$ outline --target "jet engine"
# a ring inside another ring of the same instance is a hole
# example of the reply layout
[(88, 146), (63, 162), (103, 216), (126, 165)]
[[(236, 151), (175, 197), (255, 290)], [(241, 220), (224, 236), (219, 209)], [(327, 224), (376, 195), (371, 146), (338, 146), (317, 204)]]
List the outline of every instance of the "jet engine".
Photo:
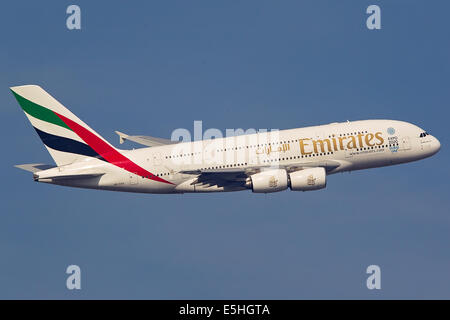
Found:
[(289, 174), (290, 186), (291, 191), (305, 191), (316, 190), (321, 189), (326, 187), (326, 174), (325, 169), (321, 167), (311, 168), (296, 171)]
[(288, 175), (285, 169), (273, 169), (264, 171), (251, 175), (250, 179), (247, 182), (247, 186), (252, 188), (253, 193), (268, 193), (281, 191), (287, 189), (288, 185)]

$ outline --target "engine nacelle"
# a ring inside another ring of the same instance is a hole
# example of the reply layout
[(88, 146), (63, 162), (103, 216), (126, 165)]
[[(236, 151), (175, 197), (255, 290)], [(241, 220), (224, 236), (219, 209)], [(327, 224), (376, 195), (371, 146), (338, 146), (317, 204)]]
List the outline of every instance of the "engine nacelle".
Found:
[(320, 167), (321, 168), (310, 168), (297, 171), (293, 172), (289, 174), (290, 186), (291, 190), (296, 191), (305, 191), (316, 190), (321, 189), (326, 187), (326, 172), (324, 168)]
[(250, 177), (251, 181), (252, 191), (255, 193), (268, 193), (281, 191), (287, 189), (288, 185), (288, 176), (286, 170), (282, 169), (274, 169), (272, 170), (268, 170), (264, 171), (254, 174)]

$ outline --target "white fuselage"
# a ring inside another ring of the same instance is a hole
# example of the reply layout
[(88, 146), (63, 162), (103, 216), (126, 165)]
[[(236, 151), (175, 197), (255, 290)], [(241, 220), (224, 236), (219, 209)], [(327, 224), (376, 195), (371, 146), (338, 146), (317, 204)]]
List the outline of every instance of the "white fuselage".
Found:
[[(312, 167), (325, 167), (327, 174), (386, 166), (414, 161), (428, 157), (440, 150), (440, 144), (438, 140), (413, 124), (394, 120), (364, 120), (292, 129), (237, 136), (218, 139), (189, 142), (130, 150), (120, 150), (124, 155), (141, 167), (170, 183), (147, 179), (101, 160), (92, 158), (88, 160), (39, 172), (34, 179), (38, 181), (76, 187), (147, 193), (174, 193), (193, 192), (234, 191), (246, 189), (243, 184), (232, 187), (224, 187), (219, 184), (200, 184), (195, 182), (200, 173), (212, 173), (217, 172), (235, 174), (243, 173), (242, 180), (253, 171), (262, 171), (274, 168), (285, 168), (287, 172)], [(98, 172), (107, 172), (100, 176), (87, 179), (56, 180), (44, 178), (48, 175), (78, 173), (93, 173)]]

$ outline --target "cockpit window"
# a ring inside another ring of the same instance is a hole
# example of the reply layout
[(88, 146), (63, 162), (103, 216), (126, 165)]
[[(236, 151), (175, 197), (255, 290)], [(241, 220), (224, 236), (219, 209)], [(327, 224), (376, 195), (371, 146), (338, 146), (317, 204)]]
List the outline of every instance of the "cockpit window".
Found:
[(426, 132), (422, 132), (424, 133), (420, 133), (420, 136), (421, 138), (426, 136), (430, 134)]

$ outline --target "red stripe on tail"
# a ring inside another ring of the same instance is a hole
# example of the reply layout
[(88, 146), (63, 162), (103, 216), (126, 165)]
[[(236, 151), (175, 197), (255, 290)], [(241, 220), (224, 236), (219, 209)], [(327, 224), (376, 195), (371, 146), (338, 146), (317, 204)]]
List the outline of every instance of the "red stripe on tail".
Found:
[(85, 142), (108, 162), (134, 174), (156, 181), (171, 184), (172, 183), (154, 175), (133, 162), (96, 135), (92, 133), (77, 123), (55, 112), (56, 115)]

